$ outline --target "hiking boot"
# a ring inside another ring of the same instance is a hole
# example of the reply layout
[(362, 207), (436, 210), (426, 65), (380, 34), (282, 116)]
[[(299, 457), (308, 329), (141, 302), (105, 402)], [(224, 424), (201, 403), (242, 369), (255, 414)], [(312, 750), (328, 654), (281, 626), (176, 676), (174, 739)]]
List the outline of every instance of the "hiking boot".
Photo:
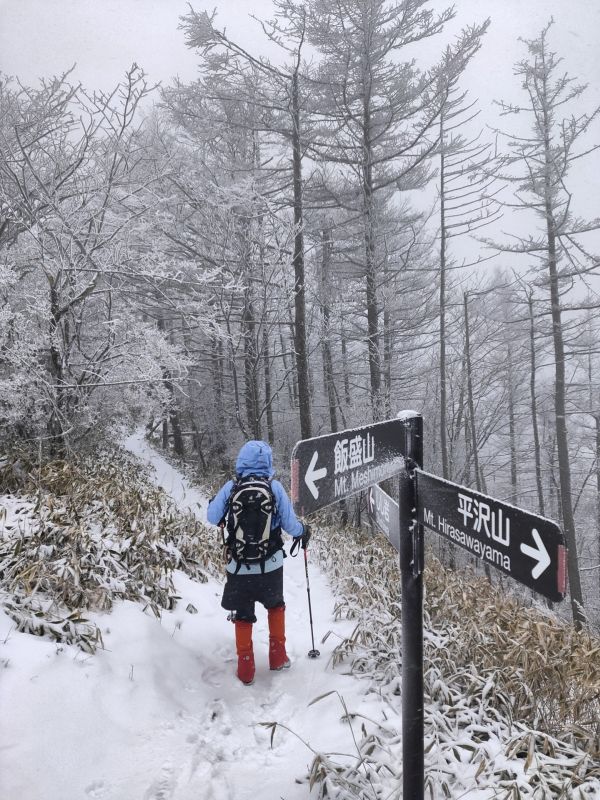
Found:
[(269, 665), (271, 670), (280, 670), (289, 668), (291, 664), (286, 652), (285, 645), (285, 606), (268, 609), (269, 639)]
[(238, 656), (238, 663), (237, 676), (241, 682), (246, 685), (250, 685), (254, 682), (255, 666), (254, 658), (252, 654), (248, 654), (246, 655)]
[(249, 685), (253, 683), (255, 672), (255, 665), (252, 641), (252, 623), (250, 622), (235, 620), (236, 649), (238, 660), (237, 676), (242, 683)]
[(277, 671), (290, 668), (291, 662), (286, 653), (285, 646), (275, 641), (270, 640), (269, 651), (269, 661), (270, 669)]

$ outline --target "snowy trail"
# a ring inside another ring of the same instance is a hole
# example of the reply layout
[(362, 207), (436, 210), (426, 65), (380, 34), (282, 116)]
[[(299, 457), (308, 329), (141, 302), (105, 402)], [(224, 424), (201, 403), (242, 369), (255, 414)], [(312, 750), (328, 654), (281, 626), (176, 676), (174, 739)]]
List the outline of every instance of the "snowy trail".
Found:
[[(211, 583), (199, 588), (182, 575), (178, 587), (182, 596), (181, 609), (201, 594), (209, 595), (199, 608), (206, 609), (193, 619), (199, 629), (193, 641), (198, 645), (203, 668), (201, 675), (190, 687), (206, 705), (204, 732), (190, 732), (189, 740), (194, 744), (190, 767), (205, 786), (206, 797), (217, 800), (254, 798), (279, 796), (284, 789), (286, 800), (308, 796), (308, 786), (293, 783), (311, 763), (311, 753), (292, 735), (282, 730), (276, 731), (273, 750), (269, 748), (270, 731), (261, 726), (261, 722), (278, 722), (288, 726), (317, 749), (347, 751), (353, 745), (347, 727), (339, 723), (342, 709), (338, 699), (332, 696), (309, 708), (309, 702), (327, 691), (349, 689), (356, 692), (355, 679), (332, 672), (326, 665), (338, 637), (332, 636), (321, 648), (321, 658), (317, 661), (306, 658), (310, 643), (304, 563), (302, 558), (287, 558), (285, 563), (288, 651), (294, 665), (290, 672), (272, 673), (267, 669), (268, 633), (265, 613), (259, 605), (257, 612), (258, 620), (253, 631), (257, 665), (257, 678), (252, 688), (241, 685), (234, 676), (236, 663), (232, 627), (220, 605), (221, 586)], [(171, 467), (138, 435), (128, 440), (127, 447), (155, 467), (157, 483), (175, 499), (180, 508), (190, 510), (205, 522), (207, 500)], [(311, 564), (311, 593), (316, 636), (332, 628), (331, 617), (334, 600), (322, 573)], [(212, 632), (209, 646), (202, 632), (203, 616), (208, 617), (206, 628)], [(329, 708), (327, 731), (323, 731), (323, 710)], [(335, 625), (340, 635), (348, 630), (348, 623)], [(148, 795), (148, 800), (162, 800), (160, 793)], [(212, 689), (212, 702), (205, 696), (207, 686)], [(188, 797), (182, 784), (181, 799)], [(196, 722), (193, 717), (187, 721), (195, 728)], [(198, 796), (195, 788), (190, 796)]]
[(173, 499), (182, 511), (192, 511), (201, 521), (206, 522), (206, 508), (209, 500), (183, 476), (153, 449), (145, 438), (143, 432), (139, 431), (130, 436), (123, 442), (123, 446), (142, 461), (154, 468), (154, 483)]
[[(181, 573), (175, 574), (180, 603), (158, 621), (133, 603), (119, 603), (110, 615), (93, 615), (101, 628), (106, 649), (93, 656), (14, 632), (10, 619), (0, 614), (0, 641), (7, 639), (1, 654), (10, 667), (0, 670), (0, 800), (255, 800), (298, 800), (309, 797), (309, 784), (296, 782), (305, 776), (313, 755), (293, 734), (278, 728), (270, 748), (270, 731), (259, 723), (277, 722), (288, 727), (319, 751), (353, 753), (352, 730), (341, 718), (344, 709), (334, 694), (311, 706), (310, 702), (326, 692), (339, 691), (352, 711), (380, 720), (383, 712), (375, 696), (363, 697), (364, 683), (327, 664), (339, 637), (349, 632), (353, 623), (333, 621), (334, 599), (323, 574), (314, 564), (309, 564), (315, 635), (322, 657), (312, 661), (306, 656), (311, 645), (303, 558), (285, 559), (288, 651), (293, 663), (291, 670), (277, 673), (268, 671), (266, 613), (258, 607), (254, 636), (257, 671), (255, 683), (247, 688), (236, 679), (233, 629), (220, 605), (222, 585), (214, 580), (200, 585)], [(127, 447), (155, 468), (155, 481), (181, 505), (205, 520), (206, 499), (138, 436), (128, 440)], [(328, 630), (334, 631), (323, 644), (319, 640)], [(187, 613), (188, 604), (193, 604), (199, 613)]]

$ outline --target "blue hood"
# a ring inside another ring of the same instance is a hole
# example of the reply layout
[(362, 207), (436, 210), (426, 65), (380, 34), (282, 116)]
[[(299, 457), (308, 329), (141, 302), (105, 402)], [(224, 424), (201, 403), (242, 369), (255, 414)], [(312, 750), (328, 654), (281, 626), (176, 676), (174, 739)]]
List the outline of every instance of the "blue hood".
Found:
[(274, 473), (272, 459), (272, 451), (270, 446), (264, 441), (250, 440), (240, 450), (236, 463), (236, 474), (241, 477), (251, 475), (271, 477)]

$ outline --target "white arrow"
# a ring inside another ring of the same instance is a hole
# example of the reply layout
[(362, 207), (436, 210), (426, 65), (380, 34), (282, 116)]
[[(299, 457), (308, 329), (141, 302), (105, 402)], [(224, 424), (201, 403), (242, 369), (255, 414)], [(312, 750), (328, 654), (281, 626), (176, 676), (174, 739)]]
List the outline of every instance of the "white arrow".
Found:
[(373, 513), (375, 502), (374, 493), (374, 489), (371, 487), (369, 490), (369, 503), (371, 511), (371, 513)]
[(533, 528), (532, 532), (537, 548), (522, 543), (520, 546), (521, 551), (526, 555), (534, 559), (539, 563), (532, 569), (532, 578), (537, 579), (544, 572), (551, 563), (551, 559), (545, 546), (537, 529)]
[(320, 480), (327, 475), (327, 468), (323, 467), (319, 469), (315, 469), (315, 466), (318, 459), (318, 452), (314, 451), (308, 468), (305, 475), (305, 482), (315, 500), (319, 498), (319, 492), (314, 481)]

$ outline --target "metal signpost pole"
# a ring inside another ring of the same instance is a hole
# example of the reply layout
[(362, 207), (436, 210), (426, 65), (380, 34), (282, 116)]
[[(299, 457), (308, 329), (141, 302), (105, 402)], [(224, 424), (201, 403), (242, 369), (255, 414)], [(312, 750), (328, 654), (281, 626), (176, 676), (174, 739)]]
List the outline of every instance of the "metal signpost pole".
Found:
[(407, 467), (400, 473), (399, 486), (401, 601), (402, 607), (402, 717), (403, 747), (403, 800), (424, 800), (424, 716), (423, 655), (423, 529), (417, 520), (416, 507), (417, 503), (416, 488), (413, 467), (423, 465), (423, 416), (416, 415), (404, 418), (405, 426)]

